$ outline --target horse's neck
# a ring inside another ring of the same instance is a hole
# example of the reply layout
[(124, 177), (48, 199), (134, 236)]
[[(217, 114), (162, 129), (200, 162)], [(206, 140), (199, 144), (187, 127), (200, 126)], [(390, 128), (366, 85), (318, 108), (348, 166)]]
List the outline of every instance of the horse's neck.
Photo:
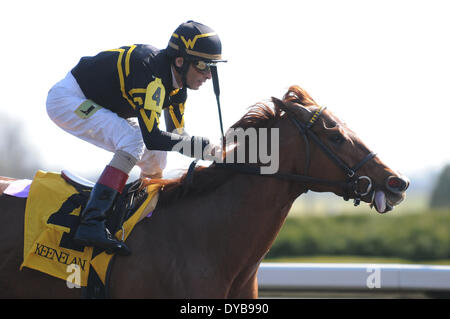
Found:
[(228, 219), (230, 227), (229, 231), (230, 237), (229, 241), (231, 248), (235, 250), (237, 254), (241, 254), (243, 258), (247, 258), (250, 263), (255, 262), (259, 262), (267, 252), (283, 224), (291, 206), (296, 197), (300, 194), (297, 187), (294, 189), (292, 184), (288, 182), (271, 178), (265, 178), (258, 176), (254, 177), (240, 175), (235, 177), (228, 187), (231, 189), (246, 189), (246, 192), (234, 192), (234, 197), (229, 200), (243, 204), (234, 206), (234, 212), (223, 212), (224, 219)]
[[(199, 263), (204, 263), (206, 259), (213, 264), (218, 265), (231, 277), (243, 272), (247, 275), (254, 274), (259, 264), (270, 248), (284, 221), (295, 198), (300, 195), (299, 188), (286, 181), (258, 176), (236, 175), (223, 185), (210, 193), (195, 199), (187, 200), (181, 205), (185, 208), (184, 212), (194, 211), (195, 221), (187, 222), (187, 227), (193, 227), (180, 230), (189, 234), (186, 240), (195, 242), (196, 247), (193, 255), (202, 256)], [(196, 262), (191, 259), (191, 263)]]
[[(140, 240), (153, 244), (158, 242), (157, 238), (170, 238), (170, 254), (177, 254), (177, 263), (187, 263), (194, 267), (199, 267), (203, 269), (208, 266), (221, 268), (224, 277), (232, 278), (238, 273), (242, 273), (243, 269), (248, 269), (244, 272), (253, 273), (272, 244), (285, 219), (290, 208), (296, 197), (300, 195), (299, 188), (286, 181), (258, 176), (250, 176), (237, 174), (216, 189), (201, 196), (188, 197), (179, 201), (156, 212), (154, 221), (149, 223), (148, 230), (139, 233)], [(163, 248), (146, 249), (153, 254), (149, 260), (167, 259), (168, 252)], [(173, 259), (165, 260), (169, 266)]]

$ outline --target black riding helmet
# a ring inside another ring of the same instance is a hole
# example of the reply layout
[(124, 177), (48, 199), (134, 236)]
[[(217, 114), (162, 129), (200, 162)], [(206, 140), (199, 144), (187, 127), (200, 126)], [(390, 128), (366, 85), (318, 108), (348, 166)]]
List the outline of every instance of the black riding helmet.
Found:
[[(178, 27), (171, 36), (166, 51), (169, 56), (173, 58), (173, 64), (175, 68), (182, 76), (183, 86), (186, 86), (186, 75), (190, 64), (199, 61), (203, 61), (202, 65), (213, 65), (219, 62), (227, 62), (223, 60), (221, 54), (222, 49), (221, 42), (216, 32), (209, 27), (200, 23), (190, 20), (178, 26)], [(176, 57), (183, 57), (185, 62), (182, 67), (177, 67), (174, 62)]]

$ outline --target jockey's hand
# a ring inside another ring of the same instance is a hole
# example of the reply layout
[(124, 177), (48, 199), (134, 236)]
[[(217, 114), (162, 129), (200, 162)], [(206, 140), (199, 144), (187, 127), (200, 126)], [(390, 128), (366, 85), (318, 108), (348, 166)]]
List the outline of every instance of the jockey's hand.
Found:
[(213, 144), (208, 144), (204, 150), (203, 155), (203, 159), (206, 160), (217, 162), (217, 161), (222, 162), (223, 151), (221, 146)]
[[(199, 159), (206, 160), (216, 161), (221, 155), (222, 154), (221, 147), (217, 145), (211, 144), (208, 138), (197, 136), (192, 136), (191, 139), (194, 146), (194, 157)], [(201, 154), (196, 154), (200, 149), (200, 144), (201, 146)]]
[(201, 147), (202, 152), (204, 149), (210, 142), (208, 138), (199, 136), (191, 136), (191, 143), (197, 151)]
[(198, 159), (202, 159), (203, 161), (204, 157), (205, 150), (210, 144), (210, 143), (209, 139), (204, 137), (198, 136), (192, 136), (191, 139), (191, 144), (193, 147), (193, 151), (191, 156)]

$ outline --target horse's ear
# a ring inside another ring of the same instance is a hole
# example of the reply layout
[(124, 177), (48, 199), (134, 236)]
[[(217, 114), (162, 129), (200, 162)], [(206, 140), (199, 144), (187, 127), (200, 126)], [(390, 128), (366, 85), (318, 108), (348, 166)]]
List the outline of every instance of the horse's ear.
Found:
[(275, 113), (278, 114), (280, 113), (283, 108), (284, 107), (285, 107), (284, 103), (279, 99), (275, 97), (272, 97), (271, 99), (275, 106)]
[(309, 109), (298, 103), (293, 103), (295, 102), (288, 101), (285, 103), (281, 100), (277, 98), (273, 97), (272, 96), (272, 100), (278, 112), (283, 110), (286, 109), (290, 109), (292, 112), (297, 113), (306, 119), (310, 116), (311, 111)]
[(284, 103), (279, 99), (275, 97), (273, 97), (271, 98), (273, 103), (279, 107), (279, 105), (284, 105)]

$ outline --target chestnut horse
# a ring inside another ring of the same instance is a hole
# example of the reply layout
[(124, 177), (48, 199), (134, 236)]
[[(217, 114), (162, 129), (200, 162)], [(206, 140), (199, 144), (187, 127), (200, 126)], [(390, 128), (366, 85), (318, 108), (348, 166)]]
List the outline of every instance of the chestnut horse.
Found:
[[(356, 198), (357, 204), (360, 200), (374, 206), (381, 213), (388, 211), (403, 200), (409, 181), (389, 168), (365, 146), (361, 140), (341, 121), (329, 111), (319, 107), (304, 89), (292, 86), (282, 100), (272, 98), (273, 104), (256, 104), (232, 128), (273, 128), (279, 131), (279, 173), (268, 175), (256, 174), (254, 168), (261, 164), (225, 167), (215, 163), (195, 170), (192, 176), (184, 176), (179, 179), (155, 181), (165, 184), (157, 207), (151, 218), (147, 218), (137, 225), (127, 240), (127, 244), (132, 250), (132, 255), (127, 257), (117, 256), (111, 272), (110, 293), (111, 298), (258, 298), (257, 273), (258, 267), (274, 241), (295, 199), (308, 190), (320, 192), (332, 192), (347, 199)], [(0, 198), (0, 298), (80, 298), (80, 289), (68, 289), (66, 282), (26, 268), (19, 271), (23, 254), (23, 229), (25, 200), (2, 194)], [(249, 171), (238, 171), (243, 167)]]

